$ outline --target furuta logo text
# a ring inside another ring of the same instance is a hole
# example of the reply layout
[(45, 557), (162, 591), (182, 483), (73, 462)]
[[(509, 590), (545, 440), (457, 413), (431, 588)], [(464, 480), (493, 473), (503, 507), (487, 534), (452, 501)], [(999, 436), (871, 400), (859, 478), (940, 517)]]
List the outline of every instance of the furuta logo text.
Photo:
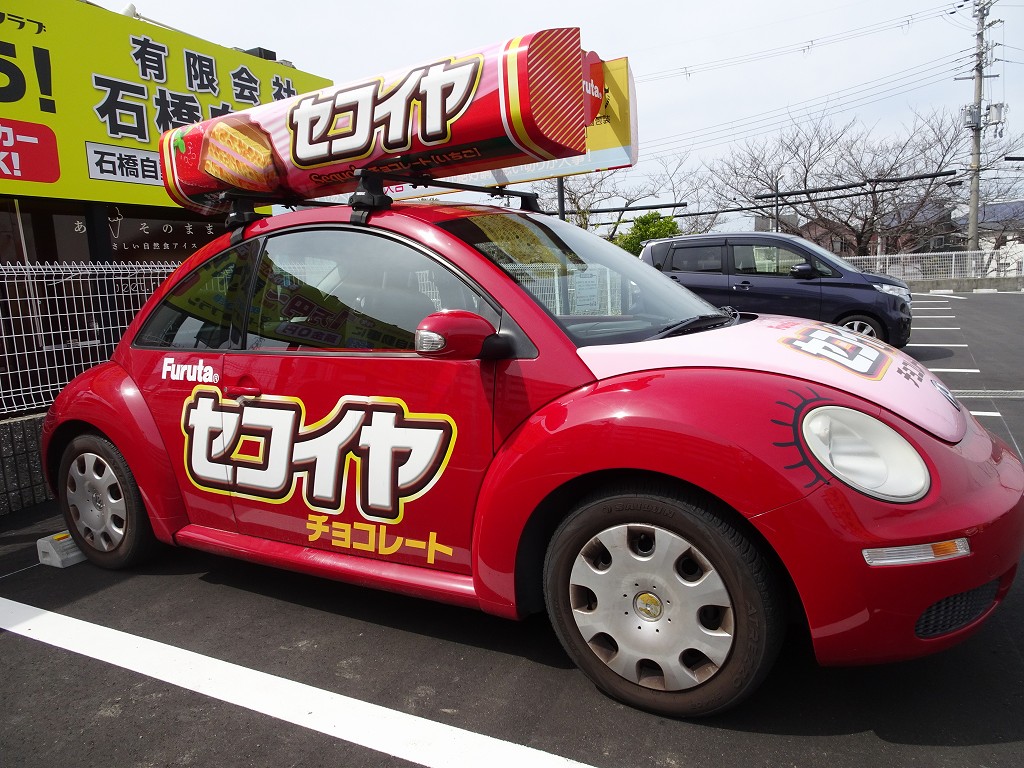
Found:
[(210, 365), (205, 365), (203, 359), (199, 359), (196, 364), (186, 364), (178, 363), (172, 358), (163, 358), (161, 378), (176, 381), (182, 381), (208, 383), (215, 383), (219, 381), (219, 376)]

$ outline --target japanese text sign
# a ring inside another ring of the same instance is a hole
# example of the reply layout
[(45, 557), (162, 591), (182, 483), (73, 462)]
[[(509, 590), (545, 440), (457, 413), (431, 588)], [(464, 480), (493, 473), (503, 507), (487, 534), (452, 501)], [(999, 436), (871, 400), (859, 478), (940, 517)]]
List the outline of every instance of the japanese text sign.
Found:
[(269, 61), (76, 0), (5, 0), (0, 6), (0, 194), (173, 206), (165, 191), (158, 159), (158, 138), (163, 131), (328, 85), (328, 80), (297, 71), (283, 62)]

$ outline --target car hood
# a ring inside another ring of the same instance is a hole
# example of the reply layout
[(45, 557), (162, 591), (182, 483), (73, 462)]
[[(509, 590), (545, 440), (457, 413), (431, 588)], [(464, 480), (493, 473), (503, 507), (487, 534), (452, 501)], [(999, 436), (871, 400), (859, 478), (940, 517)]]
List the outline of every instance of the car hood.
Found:
[(861, 273), (869, 282), (873, 283), (893, 285), (909, 290), (909, 285), (904, 281), (885, 274), (866, 271)]
[(856, 395), (902, 417), (948, 443), (960, 442), (966, 431), (966, 415), (945, 386), (919, 362), (884, 343), (837, 326), (788, 317), (764, 316), (729, 327), (669, 338), (618, 345), (587, 346), (579, 350), (580, 356), (598, 379), (639, 371), (669, 368), (729, 368), (779, 374), (819, 383)]

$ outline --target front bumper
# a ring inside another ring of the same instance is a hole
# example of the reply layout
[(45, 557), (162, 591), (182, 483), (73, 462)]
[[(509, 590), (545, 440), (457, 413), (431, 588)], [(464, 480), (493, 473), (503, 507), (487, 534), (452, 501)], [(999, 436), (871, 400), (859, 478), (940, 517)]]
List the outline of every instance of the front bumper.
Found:
[[(1008, 592), (1024, 549), (1024, 468), (1008, 448), (969, 418), (967, 436), (955, 447), (926, 436), (919, 436), (923, 455), (930, 459), (933, 483), (930, 493), (918, 503), (902, 505), (888, 504), (862, 495), (833, 479), (803, 500), (754, 518), (753, 522), (775, 548), (792, 579), (803, 604), (818, 661), (825, 665), (876, 663), (918, 657), (953, 646), (978, 629)], [(963, 537), (970, 540), (971, 554), (953, 559), (905, 565), (869, 566), (863, 557), (863, 549), (933, 543)]]
[(911, 335), (912, 323), (912, 311), (910, 305), (900, 299), (896, 308), (889, 314), (888, 318), (890, 339), (888, 343), (892, 346), (898, 348), (904, 347), (909, 341)]

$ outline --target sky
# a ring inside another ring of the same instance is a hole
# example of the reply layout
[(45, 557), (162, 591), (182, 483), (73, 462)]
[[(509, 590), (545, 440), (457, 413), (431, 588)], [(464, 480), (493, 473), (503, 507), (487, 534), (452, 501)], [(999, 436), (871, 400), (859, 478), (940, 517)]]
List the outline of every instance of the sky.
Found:
[[(706, 161), (727, 152), (732, 141), (769, 138), (794, 117), (827, 114), (838, 124), (854, 118), (880, 135), (898, 133), (913, 121), (914, 112), (943, 108), (956, 112), (973, 100), (973, 82), (954, 79), (971, 75), (976, 27), (972, 1), (939, 3), (934, 0), (720, 0), (716, 2), (621, 0), (515, 0), (505, 3), (483, 0), (352, 2), (348, 0), (247, 0), (243, 3), (208, 0), (138, 0), (134, 4), (140, 16), (228, 47), (271, 49), (301, 70), (329, 78), (339, 85), (445, 56), (464, 53), (544, 28), (580, 26), (583, 47), (607, 59), (628, 57), (636, 86), (640, 161), (628, 176), (637, 179), (661, 171), (657, 159), (688, 151), (691, 164)], [(987, 39), (996, 44), (985, 85), (984, 103), (1007, 103), (1005, 131), (1024, 134), (1024, 0), (997, 0), (989, 9)], [(119, 12), (128, 4), (122, 0), (91, 0), (98, 5)]]

